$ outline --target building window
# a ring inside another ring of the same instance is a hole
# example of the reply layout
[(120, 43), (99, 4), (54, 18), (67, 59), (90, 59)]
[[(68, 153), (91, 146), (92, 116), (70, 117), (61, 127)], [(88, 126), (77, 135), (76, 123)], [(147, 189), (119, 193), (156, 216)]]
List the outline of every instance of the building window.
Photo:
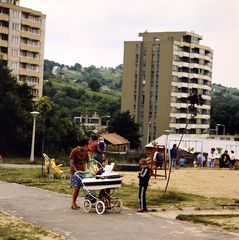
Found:
[(178, 66), (174, 65), (172, 67), (172, 71), (178, 72)]
[(199, 59), (199, 63), (200, 65), (204, 65), (205, 61), (204, 59)]
[(177, 86), (172, 86), (171, 91), (174, 92), (178, 92), (178, 90)]
[(20, 25), (18, 24), (12, 23), (12, 30), (19, 31), (20, 31)]
[(174, 117), (170, 117), (170, 123), (176, 123), (176, 118)]
[(173, 41), (174, 39), (174, 37), (168, 37), (168, 41), (169, 40)]
[(178, 82), (178, 76), (176, 76), (172, 75), (172, 82)]
[(14, 56), (19, 56), (18, 52), (19, 51), (15, 49), (11, 49), (11, 55)]
[(191, 39), (191, 43), (194, 43), (199, 44), (199, 39), (196, 37), (192, 36)]
[(136, 64), (138, 64), (138, 54), (136, 54)]
[(170, 133), (175, 133), (176, 132), (175, 128), (169, 128)]
[(136, 53), (138, 53), (139, 49), (139, 44), (136, 44)]
[(176, 113), (177, 112), (177, 108), (175, 107), (171, 107), (170, 109), (170, 113)]
[(144, 48), (144, 53), (146, 56), (147, 50), (147, 45), (145, 43)]
[(17, 69), (17, 62), (11, 62), (11, 63), (10, 65), (11, 69)]
[(175, 61), (179, 62), (179, 55), (173, 55), (173, 61)]
[(205, 50), (203, 49), (199, 49), (199, 54), (201, 55), (205, 55)]
[(15, 44), (19, 43), (19, 37), (12, 36), (12, 43), (17, 43)]
[(171, 102), (176, 103), (177, 101), (177, 97), (173, 96), (171, 96)]
[(18, 11), (13, 10), (13, 17), (16, 18), (20, 18), (20, 12)]
[(173, 51), (178, 51), (179, 53), (180, 49), (179, 45), (175, 45), (174, 43), (173, 47)]

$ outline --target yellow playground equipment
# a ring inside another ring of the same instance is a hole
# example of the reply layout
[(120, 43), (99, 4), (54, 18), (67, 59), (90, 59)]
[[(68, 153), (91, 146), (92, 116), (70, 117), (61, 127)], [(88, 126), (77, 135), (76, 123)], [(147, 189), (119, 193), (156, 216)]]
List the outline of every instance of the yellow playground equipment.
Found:
[(56, 159), (50, 159), (44, 152), (43, 155), (45, 159), (45, 170), (48, 174), (50, 172), (49, 170), (49, 166), (51, 166), (53, 170), (53, 173), (49, 175), (49, 178), (52, 179), (56, 178), (57, 174), (61, 175), (61, 179), (66, 179), (68, 175), (63, 173), (63, 172), (64, 171), (60, 170), (60, 168), (63, 164), (56, 165), (55, 160)]

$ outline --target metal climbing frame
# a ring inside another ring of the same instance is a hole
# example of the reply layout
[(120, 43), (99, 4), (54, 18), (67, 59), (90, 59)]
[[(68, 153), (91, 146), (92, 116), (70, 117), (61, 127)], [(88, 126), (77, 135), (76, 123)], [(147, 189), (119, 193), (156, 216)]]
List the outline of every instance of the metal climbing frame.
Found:
[[(167, 179), (166, 166), (166, 161), (165, 146), (163, 145), (154, 145), (152, 157), (151, 161), (150, 172), (150, 177), (165, 177), (165, 179)], [(162, 153), (163, 161), (157, 161), (156, 157), (156, 155), (154, 159), (155, 152), (158, 150), (156, 149), (162, 149)], [(157, 171), (163, 171), (164, 174), (157, 174)], [(158, 164), (162, 164), (162, 168), (159, 167)]]
[[(201, 140), (181, 140), (182, 143), (183, 142), (188, 142), (190, 145), (190, 142), (195, 142), (195, 148), (194, 152), (197, 152), (197, 143), (201, 143), (201, 156), (203, 156), (203, 141)], [(168, 140), (167, 147), (168, 145), (168, 166), (170, 166), (170, 142), (172, 142), (178, 145), (178, 144), (180, 141), (179, 139), (172, 139)], [(201, 167), (203, 167), (203, 161), (201, 161)], [(185, 145), (186, 147), (186, 144)]]

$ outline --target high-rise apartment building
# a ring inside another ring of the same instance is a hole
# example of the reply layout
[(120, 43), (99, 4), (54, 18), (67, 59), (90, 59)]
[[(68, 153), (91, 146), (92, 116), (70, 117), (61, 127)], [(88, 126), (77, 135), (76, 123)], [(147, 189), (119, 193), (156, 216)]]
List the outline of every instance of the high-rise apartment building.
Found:
[(3, 59), (8, 61), (8, 67), (12, 70), (12, 74), (17, 78), (18, 82), (26, 82), (33, 87), (33, 94), (37, 97), (42, 97), (43, 83), (44, 54), (45, 32), (45, 24), (46, 16), (40, 12), (27, 8), (19, 6), (21, 0), (0, 0), (0, 54), (2, 55)]
[(191, 120), (187, 128), (186, 134), (197, 138), (203, 138), (208, 136), (208, 131), (210, 122), (211, 90), (213, 52), (211, 48), (199, 44), (203, 36), (191, 32), (145, 32), (138, 35), (143, 38), (142, 41), (128, 41), (124, 42), (124, 54), (121, 107), (122, 111), (130, 110), (131, 114), (135, 117), (135, 121), (141, 124), (140, 131), (142, 135), (142, 147), (163, 134), (165, 130), (170, 130), (170, 135), (182, 134), (187, 122), (191, 115), (189, 114), (187, 98), (190, 93), (194, 93), (201, 94), (205, 101), (204, 105), (198, 107), (199, 112), (196, 118)]

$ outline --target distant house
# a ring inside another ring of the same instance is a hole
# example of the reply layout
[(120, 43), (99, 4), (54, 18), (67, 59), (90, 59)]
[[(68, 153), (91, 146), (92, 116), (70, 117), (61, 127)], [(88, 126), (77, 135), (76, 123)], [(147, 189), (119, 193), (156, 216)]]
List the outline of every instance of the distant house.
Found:
[(64, 75), (60, 75), (61, 79), (65, 79), (65, 76)]
[(84, 71), (84, 69), (85, 68), (81, 67), (81, 71)]
[(65, 66), (61, 69), (67, 71), (69, 69), (67, 68), (69, 67)]
[(52, 70), (52, 72), (54, 75), (58, 75), (56, 74), (60, 71), (60, 67), (58, 66), (54, 66)]
[(102, 85), (102, 91), (109, 91), (109, 87), (104, 85), (103, 87)]
[(102, 134), (99, 136), (103, 137), (106, 144), (106, 146), (113, 145), (111, 146), (116, 146), (118, 147), (118, 151), (121, 152), (128, 152), (126, 151), (130, 150), (130, 142), (126, 139), (119, 135), (115, 133), (110, 133), (108, 134)]

